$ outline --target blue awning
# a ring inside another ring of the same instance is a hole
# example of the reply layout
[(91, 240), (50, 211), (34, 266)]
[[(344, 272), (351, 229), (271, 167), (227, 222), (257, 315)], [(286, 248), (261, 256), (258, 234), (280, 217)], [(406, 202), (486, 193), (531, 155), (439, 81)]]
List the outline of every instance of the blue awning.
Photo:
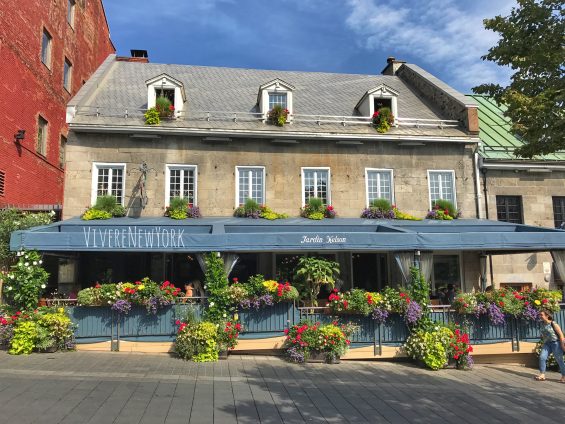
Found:
[(385, 220), (371, 220), (348, 218), (327, 219), (319, 221), (298, 218), (270, 221), (261, 219), (223, 218), (190, 219), (179, 221), (167, 218), (117, 218), (99, 221), (83, 221), (77, 217), (65, 221), (12, 233), (10, 245), (11, 250), (34, 249), (41, 251), (138, 252), (201, 252), (212, 251), (229, 252), (350, 250), (359, 251), (455, 250), (466, 251), (505, 252), (525, 252), (565, 250), (565, 231), (487, 220), (461, 219), (450, 221), (425, 220), (421, 221)]

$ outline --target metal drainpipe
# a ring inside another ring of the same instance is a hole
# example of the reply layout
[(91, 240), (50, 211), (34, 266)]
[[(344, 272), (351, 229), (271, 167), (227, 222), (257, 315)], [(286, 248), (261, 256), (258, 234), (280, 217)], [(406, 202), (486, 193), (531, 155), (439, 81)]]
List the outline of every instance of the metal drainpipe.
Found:
[[(482, 167), (481, 171), (483, 175), (483, 190), (485, 202), (485, 216), (488, 221), (489, 218), (488, 195), (487, 182), (487, 169)], [(494, 277), (493, 270), (492, 255), (488, 254), (489, 259), (490, 279), (490, 285), (494, 287)]]

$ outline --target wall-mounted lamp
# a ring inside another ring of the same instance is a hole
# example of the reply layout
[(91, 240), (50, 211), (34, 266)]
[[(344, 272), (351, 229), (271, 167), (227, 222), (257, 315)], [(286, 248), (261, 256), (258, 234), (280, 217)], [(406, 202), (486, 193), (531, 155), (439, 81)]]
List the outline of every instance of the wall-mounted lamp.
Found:
[(22, 129), (21, 129), (17, 131), (17, 132), (14, 136), (14, 141), (16, 144), (20, 144), (21, 140), (24, 140), (26, 131)]

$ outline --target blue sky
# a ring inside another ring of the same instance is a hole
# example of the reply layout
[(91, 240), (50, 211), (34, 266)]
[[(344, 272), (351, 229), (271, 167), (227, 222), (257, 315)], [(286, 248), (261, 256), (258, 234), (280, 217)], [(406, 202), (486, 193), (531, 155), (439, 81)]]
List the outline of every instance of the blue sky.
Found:
[(481, 60), (480, 56), (496, 43), (497, 35), (483, 28), (482, 19), (500, 14), (507, 15), (516, 0), (308, 0), (158, 0), (104, 0), (113, 41), (120, 55), (129, 55), (129, 49), (147, 49), (151, 62), (266, 69), (368, 74), (379, 74), (385, 65), (387, 56), (391, 56), (417, 64), (462, 92), (469, 93), (471, 87), (484, 82), (508, 82), (509, 70)]

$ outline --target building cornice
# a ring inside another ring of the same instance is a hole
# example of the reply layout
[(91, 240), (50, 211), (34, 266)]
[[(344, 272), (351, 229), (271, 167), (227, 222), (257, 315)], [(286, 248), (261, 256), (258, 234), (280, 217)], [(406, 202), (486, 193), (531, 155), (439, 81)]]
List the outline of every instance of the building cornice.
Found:
[(227, 137), (277, 139), (314, 139), (337, 140), (353, 140), (368, 141), (385, 140), (403, 142), (415, 142), (424, 143), (431, 142), (438, 143), (479, 144), (481, 140), (477, 137), (453, 137), (389, 134), (360, 134), (325, 132), (318, 132), (298, 131), (292, 132), (266, 131), (260, 131), (225, 129), (179, 128), (159, 128), (143, 126), (118, 126), (83, 124), (76, 124), (70, 123), (69, 130), (78, 133), (124, 134), (184, 136), (209, 137)]

